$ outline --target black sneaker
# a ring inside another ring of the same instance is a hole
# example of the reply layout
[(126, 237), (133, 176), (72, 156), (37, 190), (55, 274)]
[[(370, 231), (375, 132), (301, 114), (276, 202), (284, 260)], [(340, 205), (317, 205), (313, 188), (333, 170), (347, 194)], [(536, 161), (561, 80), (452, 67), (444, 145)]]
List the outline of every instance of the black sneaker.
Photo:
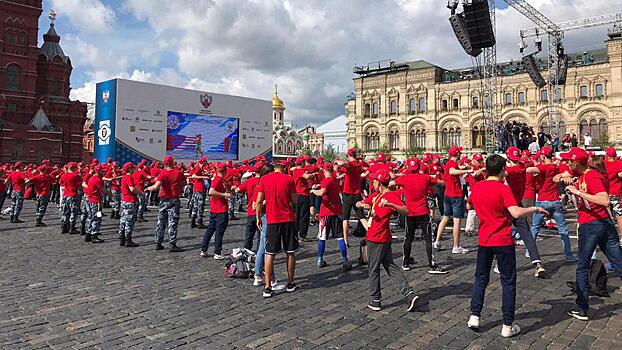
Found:
[(268, 287), (269, 288), (264, 288), (263, 294), (262, 294), (264, 298), (271, 298), (273, 296), (273, 292), (272, 288)]
[(403, 263), (402, 268), (402, 270), (407, 271), (411, 270), (411, 268), (408, 262), (404, 262), (406, 263)]
[(104, 240), (100, 238), (96, 235), (93, 235), (92, 238), (91, 242), (95, 244), (102, 243), (104, 242)]
[(412, 291), (406, 296), (408, 306), (407, 309), (408, 312), (411, 312), (415, 310), (417, 301), (419, 297)]
[(286, 286), (286, 292), (290, 292), (290, 293), (295, 291), (297, 288), (297, 287), (296, 283), (288, 283)]
[(408, 260), (408, 263), (412, 265), (416, 264), (415, 263), (415, 259), (412, 257), (411, 256)]
[(381, 301), (379, 300), (373, 300), (368, 303), (368, 308), (369, 308), (375, 311), (381, 311), (382, 309), (381, 305)]
[(342, 262), (342, 268), (344, 271), (348, 271), (352, 269), (352, 266), (350, 262), (348, 261), (344, 261), (346, 262)]
[(586, 321), (590, 320), (589, 319), (587, 315), (587, 312), (579, 310), (580, 309), (576, 308), (567, 312), (568, 315), (573, 317), (579, 320)]
[(430, 268), (428, 272), (428, 273), (433, 274), (447, 274), (448, 272), (447, 270), (438, 265), (434, 265), (436, 266)]
[(159, 242), (157, 242), (156, 245), (155, 250), (160, 251), (160, 250), (164, 250), (164, 246)]
[(169, 250), (171, 253), (178, 252), (182, 252), (185, 250), (179, 247), (175, 245), (177, 244), (173, 244), (173, 246), (172, 244)]

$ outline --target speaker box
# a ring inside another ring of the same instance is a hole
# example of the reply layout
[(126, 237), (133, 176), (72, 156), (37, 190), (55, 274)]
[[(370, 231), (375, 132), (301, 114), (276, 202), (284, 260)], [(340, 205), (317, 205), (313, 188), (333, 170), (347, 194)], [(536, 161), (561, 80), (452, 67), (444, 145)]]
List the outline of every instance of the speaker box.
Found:
[(463, 4), (466, 29), (472, 45), (474, 49), (479, 49), (491, 47), (495, 45), (495, 35), (490, 18), (490, 14), (487, 0), (473, 0), (469, 3), (465, 3)]
[(535, 58), (532, 53), (532, 55), (523, 56), (522, 61), (523, 65), (526, 71), (536, 86), (540, 88), (544, 87), (547, 83), (543, 78), (538, 68)]
[(465, 19), (462, 14), (453, 14), (449, 19), (451, 25), (455, 35), (461, 45), (467, 54), (476, 57), (483, 51), (480, 49), (475, 49), (472, 45), (469, 35), (466, 29)]

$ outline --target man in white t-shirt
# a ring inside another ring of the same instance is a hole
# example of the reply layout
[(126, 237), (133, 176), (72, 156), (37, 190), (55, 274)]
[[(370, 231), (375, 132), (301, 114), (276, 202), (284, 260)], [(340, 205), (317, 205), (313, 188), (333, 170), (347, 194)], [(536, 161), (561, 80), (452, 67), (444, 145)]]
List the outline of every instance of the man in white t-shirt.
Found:
[(588, 132), (587, 131), (583, 137), (584, 141), (584, 147), (591, 146), (592, 142), (592, 138)]

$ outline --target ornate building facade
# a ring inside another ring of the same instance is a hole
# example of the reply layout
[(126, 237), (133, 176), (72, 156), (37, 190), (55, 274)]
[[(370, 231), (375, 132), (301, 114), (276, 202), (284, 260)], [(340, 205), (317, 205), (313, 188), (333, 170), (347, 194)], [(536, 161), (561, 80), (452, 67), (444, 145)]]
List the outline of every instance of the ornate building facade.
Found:
[[(400, 68), (361, 75), (354, 79), (355, 93), (351, 95), (346, 103), (348, 147), (358, 147), (369, 154), (379, 149), (390, 150), (394, 156), (402, 157), (414, 150), (442, 151), (452, 145), (462, 145), (466, 150), (479, 151), (485, 147), (481, 101), (482, 83), (474, 69), (456, 70), (447, 70), (424, 61), (416, 61), (394, 66)], [(538, 89), (533, 83), (520, 62), (503, 63), (498, 65), (497, 94), (499, 121), (506, 122), (515, 120), (526, 123), (537, 131), (540, 127), (546, 132), (555, 129), (559, 134), (570, 133), (583, 134), (589, 131), (594, 140), (604, 140), (613, 144), (622, 144), (622, 37), (619, 32), (611, 31), (605, 49), (575, 54), (571, 54), (566, 83), (557, 90), (555, 98), (561, 100), (561, 116), (559, 125), (554, 128), (547, 124), (548, 88)], [(547, 63), (540, 61), (541, 70)]]
[(86, 106), (80, 102), (69, 100), (71, 67), (71, 61), (64, 53), (59, 43), (60, 37), (56, 32), (54, 24), (55, 13), (50, 14), (51, 26), (43, 37), (44, 43), (38, 48), (38, 20), (42, 10), (42, 0), (1, 0), (0, 5), (0, 162), (15, 161), (36, 162), (46, 158), (56, 162), (81, 161), (82, 157), (82, 145), (83, 127), (86, 117)]

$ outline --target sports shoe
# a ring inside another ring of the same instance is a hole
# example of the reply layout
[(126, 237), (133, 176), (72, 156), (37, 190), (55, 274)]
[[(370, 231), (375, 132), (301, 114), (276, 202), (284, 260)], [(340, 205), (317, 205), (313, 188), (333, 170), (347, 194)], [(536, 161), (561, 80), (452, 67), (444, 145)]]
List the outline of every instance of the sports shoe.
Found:
[(255, 278), (254, 277), (253, 286), (260, 286), (264, 284), (264, 280), (263, 278), (259, 279)]
[(412, 291), (406, 296), (407, 302), (407, 311), (410, 312), (414, 311), (415, 310), (417, 301), (420, 298)]
[(226, 257), (220, 254), (214, 254), (214, 260), (224, 260), (225, 258)]
[(263, 294), (262, 294), (264, 298), (269, 298), (273, 296), (273, 292), (272, 288), (264, 288)]
[(169, 249), (169, 252), (174, 253), (178, 252), (182, 252), (185, 250), (179, 247), (175, 244), (172, 244)]
[(544, 269), (540, 263), (537, 263), (536, 265), (536, 269), (535, 276), (539, 278), (544, 278), (546, 270)]
[(368, 303), (368, 308), (375, 311), (381, 311), (382, 309), (380, 300), (373, 300)]
[(209, 256), (207, 252), (201, 251), (200, 256), (205, 258)]
[(452, 248), (452, 254), (465, 254), (469, 252), (468, 249), (465, 249), (461, 247), (456, 247)]
[(579, 320), (586, 321), (590, 320), (589, 319), (587, 313), (587, 312), (579, 310), (580, 309), (576, 308), (568, 311), (567, 314)]
[(328, 266), (329, 265), (325, 262), (327, 261), (322, 260), (318, 260), (317, 265), (319, 268), (323, 268)]
[(406, 263), (403, 263), (402, 268), (402, 270), (407, 271), (411, 270), (411, 267), (410, 267), (408, 262), (404, 262)]
[(349, 261), (345, 261), (343, 262), (342, 263), (342, 268), (344, 271), (348, 271), (352, 269), (352, 266), (350, 262)]
[(158, 242), (156, 244), (155, 250), (160, 251), (158, 250), (162, 250), (164, 249), (164, 245), (163, 247), (162, 243)]
[(442, 267), (438, 265), (436, 265), (432, 267), (428, 270), (429, 275), (430, 274), (447, 274), (448, 272), (447, 270)]
[(493, 270), (495, 273), (500, 274), (500, 272), (498, 268), (498, 264), (497, 266), (496, 264)]
[(294, 292), (297, 288), (297, 287), (296, 283), (288, 283), (286, 288), (286, 292), (290, 292), (288, 293)]
[(433, 248), (436, 250), (441, 250), (442, 247), (440, 242), (436, 242), (436, 241), (431, 244), (433, 244)]
[(480, 317), (473, 315), (471, 315), (469, 319), (467, 324), (470, 329), (474, 330), (478, 330), (479, 328), (480, 321)]
[(578, 259), (575, 255), (571, 253), (572, 254), (566, 254), (566, 261), (569, 262), (577, 262), (578, 260)]
[(517, 325), (513, 325), (509, 326), (503, 325), (502, 327), (501, 336), (505, 338), (509, 338), (514, 336), (520, 333), (521, 330), (519, 326)]
[(408, 259), (408, 263), (411, 264), (413, 264), (414, 266), (415, 262), (415, 261), (413, 257), (411, 257)]
[(284, 289), (287, 287), (283, 284), (279, 284), (278, 280), (275, 277), (271, 282), (271, 288), (275, 291), (279, 291)]

